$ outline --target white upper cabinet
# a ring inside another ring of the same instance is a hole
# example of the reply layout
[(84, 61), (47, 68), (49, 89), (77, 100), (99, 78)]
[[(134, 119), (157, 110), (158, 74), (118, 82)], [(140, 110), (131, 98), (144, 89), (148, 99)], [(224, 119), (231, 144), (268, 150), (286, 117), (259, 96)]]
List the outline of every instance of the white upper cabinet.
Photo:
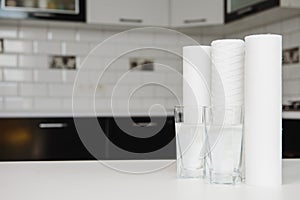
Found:
[(87, 0), (87, 22), (94, 24), (122, 25), (147, 26), (169, 26), (169, 0)]
[(224, 23), (224, 0), (171, 0), (171, 27), (185, 27), (202, 26), (222, 24)]

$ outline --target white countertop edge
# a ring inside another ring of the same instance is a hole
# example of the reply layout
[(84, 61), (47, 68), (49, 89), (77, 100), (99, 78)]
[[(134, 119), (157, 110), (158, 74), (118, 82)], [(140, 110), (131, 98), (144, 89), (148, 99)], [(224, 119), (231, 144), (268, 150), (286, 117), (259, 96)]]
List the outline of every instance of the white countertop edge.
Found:
[[(113, 117), (111, 116), (118, 117), (138, 116), (149, 116), (149, 113), (139, 112), (123, 113), (122, 112), (113, 114), (108, 112), (98, 113), (62, 113), (64, 112), (58, 113), (43, 113), (35, 112), (37, 113), (27, 112), (14, 113), (12, 112), (4, 112), (0, 113), (0, 118), (4, 118), (23, 117), (33, 118), (36, 117)], [(151, 111), (150, 116), (173, 116), (173, 112), (162, 113), (158, 112), (152, 112)]]

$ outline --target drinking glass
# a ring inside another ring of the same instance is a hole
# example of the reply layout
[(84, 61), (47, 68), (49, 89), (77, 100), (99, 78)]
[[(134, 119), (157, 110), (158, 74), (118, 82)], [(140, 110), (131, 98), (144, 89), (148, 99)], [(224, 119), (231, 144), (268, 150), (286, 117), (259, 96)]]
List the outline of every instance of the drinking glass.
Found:
[(201, 178), (205, 176), (206, 137), (204, 118), (205, 120), (205, 107), (197, 107), (179, 106), (175, 106), (174, 114), (175, 116), (176, 143), (177, 157), (177, 178)]
[(210, 107), (205, 110), (205, 116), (206, 114), (205, 122), (207, 141), (209, 148), (207, 164), (208, 170), (207, 178), (209, 183), (222, 184), (235, 184), (240, 183), (242, 179), (243, 149), (243, 119), (244, 115), (243, 110), (243, 106), (216, 106), (214, 107)]

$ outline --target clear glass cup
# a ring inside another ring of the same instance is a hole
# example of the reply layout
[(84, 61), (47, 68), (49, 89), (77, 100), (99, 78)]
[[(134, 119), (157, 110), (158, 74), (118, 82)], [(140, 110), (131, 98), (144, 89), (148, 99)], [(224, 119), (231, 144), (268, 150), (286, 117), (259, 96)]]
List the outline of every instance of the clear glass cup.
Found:
[(206, 108), (205, 113), (205, 125), (206, 129), (207, 141), (209, 148), (207, 164), (207, 170), (208, 172), (206, 177), (209, 183), (218, 184), (236, 184), (242, 182), (243, 150), (243, 121), (244, 117), (243, 106), (216, 106), (212, 107)]
[(176, 143), (177, 157), (177, 178), (201, 178), (205, 176), (205, 166), (206, 146), (205, 125), (204, 121), (205, 117), (205, 107), (197, 107), (179, 106), (175, 106), (174, 114), (175, 116)]

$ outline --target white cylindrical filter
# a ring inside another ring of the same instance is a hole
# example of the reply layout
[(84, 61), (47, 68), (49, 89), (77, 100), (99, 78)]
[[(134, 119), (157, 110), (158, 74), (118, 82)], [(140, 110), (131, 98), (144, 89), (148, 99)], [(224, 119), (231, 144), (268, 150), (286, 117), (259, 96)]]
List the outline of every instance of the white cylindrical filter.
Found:
[[(203, 106), (210, 106), (210, 89), (211, 67), (210, 46), (202, 46), (189, 46), (183, 47), (183, 105), (186, 106), (200, 107)], [(191, 113), (186, 113), (184, 117), (185, 121), (194, 122), (200, 119), (197, 115), (198, 111)]]
[(281, 86), (282, 82), (281, 78), (282, 68), (282, 36), (271, 34), (262, 34), (260, 35), (253, 35), (245, 37), (245, 169), (245, 180), (247, 184), (258, 186), (279, 186), (282, 182), (282, 128), (282, 91)]
[(223, 39), (221, 40), (216, 40), (212, 42), (211, 56), (212, 64), (211, 92), (212, 94), (211, 104), (214, 106), (225, 106), (235, 105), (235, 106), (244, 104), (244, 41), (237, 39)]

